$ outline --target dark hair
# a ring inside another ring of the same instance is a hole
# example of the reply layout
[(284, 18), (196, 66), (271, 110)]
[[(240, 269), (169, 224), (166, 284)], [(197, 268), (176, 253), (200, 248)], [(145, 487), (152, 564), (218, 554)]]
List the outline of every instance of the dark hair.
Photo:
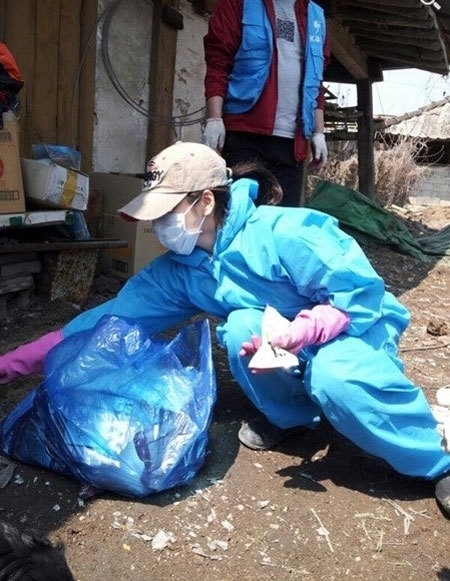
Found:
[[(255, 201), (255, 206), (264, 205), (276, 205), (282, 200), (283, 194), (281, 186), (278, 180), (271, 171), (266, 168), (261, 162), (255, 161), (239, 162), (231, 168), (233, 181), (243, 178), (248, 178), (253, 179), (258, 182), (259, 186), (257, 199)], [(218, 227), (222, 225), (226, 216), (229, 201), (230, 191), (230, 186), (219, 186), (210, 190), (214, 193), (216, 203), (214, 213), (215, 220)], [(192, 192), (188, 195), (198, 196), (199, 192)]]
[(233, 177), (233, 182), (240, 178), (248, 178), (256, 180), (259, 184), (258, 195), (256, 202), (256, 206), (263, 205), (276, 205), (282, 200), (283, 192), (280, 183), (273, 173), (264, 165), (260, 162), (256, 161), (249, 161), (245, 162), (241, 162), (232, 167)]
[(20, 533), (18, 529), (12, 525), (4, 522), (0, 522), (0, 581), (74, 581), (74, 578), (67, 564), (64, 554), (64, 547), (61, 543), (55, 546), (48, 540), (33, 533), (26, 532)]

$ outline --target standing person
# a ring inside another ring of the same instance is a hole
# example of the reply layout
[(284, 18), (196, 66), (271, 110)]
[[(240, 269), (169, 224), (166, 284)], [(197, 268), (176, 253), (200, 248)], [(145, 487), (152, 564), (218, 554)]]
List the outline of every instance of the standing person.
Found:
[(322, 85), (324, 65), (330, 59), (326, 38), (326, 25), (323, 10), (312, 0), (219, 0), (213, 10), (204, 42), (206, 67), (205, 86), (206, 108), (206, 123), (203, 134), (203, 142), (222, 154), (230, 167), (241, 161), (258, 160), (264, 163), (279, 180), (284, 193), (281, 206), (300, 207), (303, 187), (304, 163), (308, 155), (308, 142), (311, 142), (313, 159), (310, 168), (316, 172), (326, 165), (328, 153), (324, 133), (324, 93)]
[[(234, 175), (234, 181), (221, 156), (203, 144), (178, 143), (162, 151), (148, 163), (149, 180), (142, 193), (119, 211), (136, 220), (152, 220), (156, 236), (169, 251), (155, 259), (127, 282), (116, 297), (77, 316), (49, 340), (47, 335), (0, 357), (0, 380), (3, 384), (21, 375), (41, 370), (50, 345), (77, 332), (93, 328), (104, 314), (135, 318), (153, 336), (203, 312), (222, 320), (216, 329), (219, 343), (227, 352), (231, 373), (262, 415), (240, 428), (239, 440), (250, 449), (269, 449), (283, 440), (295, 427), (315, 428), (323, 415), (340, 432), (363, 450), (386, 461), (401, 474), (437, 480), (436, 498), (450, 517), (450, 454), (445, 454), (435, 420), (422, 390), (413, 384), (403, 373), (403, 364), (398, 355), (398, 342), (409, 321), (409, 313), (387, 289), (354, 239), (340, 230), (334, 217), (306, 208), (291, 209), (268, 205), (256, 206), (262, 194), (256, 181)], [(291, 322), (271, 343), (296, 354), (305, 362), (304, 380), (282, 368), (255, 375), (247, 364), (259, 345), (263, 313), (268, 303)], [(267, 201), (278, 201), (269, 189)]]

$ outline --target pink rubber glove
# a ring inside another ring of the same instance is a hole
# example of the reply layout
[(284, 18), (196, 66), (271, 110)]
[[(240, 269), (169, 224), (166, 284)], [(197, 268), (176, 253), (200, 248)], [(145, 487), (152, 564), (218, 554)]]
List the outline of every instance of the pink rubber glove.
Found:
[(0, 384), (6, 384), (20, 377), (42, 372), (45, 358), (51, 348), (61, 342), (63, 338), (61, 330), (56, 330), (45, 335), (34, 341), (21, 346), (1, 356), (0, 357)]
[(255, 354), (257, 350), (261, 347), (262, 341), (261, 337), (257, 336), (252, 336), (249, 341), (241, 343), (241, 349), (239, 353), (240, 356), (251, 356)]
[(280, 347), (292, 353), (296, 354), (304, 347), (310, 345), (319, 345), (327, 342), (334, 338), (347, 328), (350, 320), (347, 314), (328, 304), (314, 306), (312, 310), (302, 310), (290, 324), (286, 332), (282, 335), (273, 338), (270, 342), (273, 347)]

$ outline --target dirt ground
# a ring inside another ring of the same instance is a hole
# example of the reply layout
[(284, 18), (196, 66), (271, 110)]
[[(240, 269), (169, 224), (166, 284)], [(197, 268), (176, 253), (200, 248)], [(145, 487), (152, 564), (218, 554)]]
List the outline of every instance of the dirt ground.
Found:
[[(292, 438), (272, 452), (253, 452), (238, 445), (237, 434), (241, 421), (252, 418), (254, 411), (230, 376), (223, 355), (214, 347), (219, 393), (213, 421), (206, 464), (191, 485), (138, 500), (107, 494), (82, 502), (78, 499), (79, 483), (39, 468), (18, 463), (12, 482), (0, 492), (1, 518), (25, 528), (35, 529), (66, 545), (66, 556), (78, 581), (175, 581), (296, 580), (450, 580), (450, 521), (443, 516), (434, 499), (434, 486), (429, 482), (409, 479), (396, 474), (374, 458), (366, 456), (325, 423), (316, 431)], [(431, 403), (435, 403), (435, 390), (450, 383), (450, 258), (422, 262), (386, 248), (366, 248), (368, 256), (391, 290), (412, 311), (412, 324), (403, 337), (401, 348), (408, 375), (424, 389)], [(77, 312), (76, 306), (61, 302), (46, 304), (34, 297), (28, 310), (18, 309), (10, 321), (1, 325), (0, 353), (64, 324)], [(416, 233), (438, 229), (450, 223), (450, 207), (417, 207), (402, 211), (402, 218)], [(38, 383), (40, 377), (31, 377), (1, 388), (0, 417), (5, 417), (17, 401)], [(109, 297), (97, 284), (88, 303), (93, 305)]]

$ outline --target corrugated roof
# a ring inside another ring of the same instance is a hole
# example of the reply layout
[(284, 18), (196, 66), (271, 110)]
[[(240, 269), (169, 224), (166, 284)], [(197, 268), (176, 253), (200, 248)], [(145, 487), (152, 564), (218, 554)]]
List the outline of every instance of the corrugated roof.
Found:
[(450, 96), (438, 101), (436, 101), (414, 112), (403, 115), (399, 117), (393, 117), (383, 120), (381, 131), (386, 134), (397, 135), (444, 141), (450, 141)]

